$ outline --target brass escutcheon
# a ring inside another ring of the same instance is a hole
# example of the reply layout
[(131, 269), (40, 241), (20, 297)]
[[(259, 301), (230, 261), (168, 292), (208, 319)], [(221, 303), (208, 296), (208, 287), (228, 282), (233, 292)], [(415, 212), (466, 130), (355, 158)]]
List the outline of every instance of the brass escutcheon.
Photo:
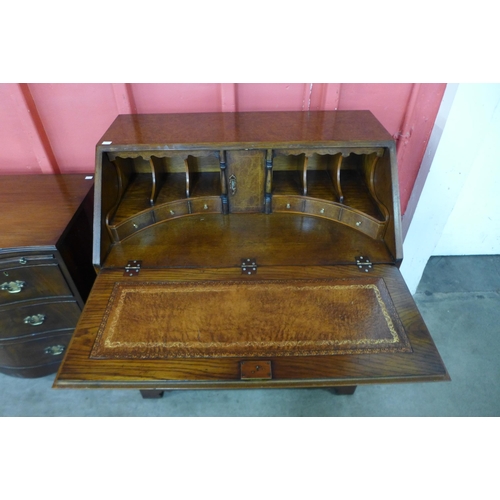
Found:
[(231, 195), (233, 196), (236, 194), (237, 184), (236, 178), (234, 174), (232, 174), (229, 179), (229, 184)]

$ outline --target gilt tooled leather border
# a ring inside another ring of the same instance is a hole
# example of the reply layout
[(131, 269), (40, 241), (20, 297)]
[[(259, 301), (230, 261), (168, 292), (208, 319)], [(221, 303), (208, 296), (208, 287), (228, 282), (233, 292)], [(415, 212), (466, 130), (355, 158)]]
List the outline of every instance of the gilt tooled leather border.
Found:
[[(385, 284), (383, 278), (287, 280), (225, 281), (221, 282), (204, 281), (188, 282), (119, 282), (115, 284), (93, 346), (90, 357), (96, 359), (177, 359), (229, 357), (268, 357), (301, 356), (411, 352), (411, 346)], [(120, 322), (126, 303), (127, 297), (134, 294), (169, 293), (177, 291), (192, 292), (219, 290), (229, 287), (267, 287), (275, 285), (297, 289), (303, 288), (310, 291), (316, 289), (327, 290), (358, 289), (372, 292), (385, 322), (389, 335), (385, 338), (372, 338), (313, 340), (254, 341), (208, 342), (191, 341), (187, 342), (141, 339), (130, 341), (120, 339)]]

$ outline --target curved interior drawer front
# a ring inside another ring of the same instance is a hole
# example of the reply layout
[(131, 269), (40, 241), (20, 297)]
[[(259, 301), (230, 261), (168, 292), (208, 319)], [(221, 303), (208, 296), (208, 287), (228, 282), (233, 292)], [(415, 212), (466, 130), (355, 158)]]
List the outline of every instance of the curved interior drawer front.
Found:
[(303, 212), (304, 210), (305, 201), (303, 197), (298, 196), (274, 195), (272, 199), (272, 212)]
[(186, 215), (190, 213), (188, 200), (179, 200), (181, 201), (172, 202), (156, 206), (154, 211), (156, 222), (159, 222), (165, 220), (172, 219), (177, 217)]
[(53, 264), (5, 268), (0, 271), (0, 306), (2, 305), (25, 301), (29, 300), (63, 296), (70, 297), (73, 295), (58, 265), (55, 263)]
[(305, 208), (304, 212), (310, 214), (323, 217), (334, 220), (339, 220), (343, 210), (342, 206), (326, 201), (307, 199), (305, 204)]
[(191, 208), (191, 213), (222, 213), (222, 203), (220, 197), (215, 196), (213, 197), (209, 197), (193, 198), (189, 200)]
[(80, 313), (80, 309), (75, 301), (66, 302), (38, 303), (34, 305), (4, 308), (0, 313), (0, 343), (4, 340), (37, 334), (50, 331), (73, 328), (76, 326)]
[(154, 223), (154, 219), (153, 212), (149, 210), (149, 211), (139, 214), (131, 218), (116, 226), (111, 227), (115, 241), (119, 241), (129, 236), (137, 231)]
[(63, 357), (72, 335), (73, 329), (51, 335), (44, 336), (19, 340), (0, 342), (0, 372), (3, 367), (8, 368), (13, 367), (17, 368), (26, 367), (30, 367), (62, 361)]
[(327, 218), (333, 220), (339, 221), (360, 231), (377, 240), (383, 223), (377, 221), (366, 215), (354, 210), (349, 207), (338, 204), (320, 200), (306, 199), (304, 212), (310, 214)]
[(380, 236), (380, 233), (384, 226), (384, 222), (379, 222), (369, 217), (359, 213), (352, 210), (343, 210), (341, 221), (346, 224), (355, 228), (369, 236), (376, 239)]

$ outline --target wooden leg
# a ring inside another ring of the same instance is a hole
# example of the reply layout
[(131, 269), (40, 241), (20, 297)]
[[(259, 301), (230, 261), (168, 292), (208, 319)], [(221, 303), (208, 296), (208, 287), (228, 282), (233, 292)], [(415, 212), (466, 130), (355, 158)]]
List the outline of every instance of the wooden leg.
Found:
[(145, 399), (162, 398), (163, 396), (164, 391), (160, 390), (140, 390), (141, 396)]
[(336, 387), (333, 387), (332, 390), (336, 395), (350, 395), (354, 394), (355, 391), (357, 386), (340, 386)]

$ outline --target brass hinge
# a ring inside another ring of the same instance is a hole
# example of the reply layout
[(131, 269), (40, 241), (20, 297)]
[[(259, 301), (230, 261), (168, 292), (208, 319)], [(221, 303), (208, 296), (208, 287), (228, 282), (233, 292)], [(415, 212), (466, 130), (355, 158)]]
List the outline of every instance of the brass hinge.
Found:
[(123, 276), (135, 276), (139, 274), (141, 267), (142, 261), (140, 260), (132, 260), (134, 261), (129, 261), (127, 265), (125, 267)]
[(373, 265), (369, 258), (362, 256), (357, 256), (356, 259), (356, 264), (360, 270), (364, 271), (365, 272), (369, 272), (373, 269)]
[(242, 274), (248, 274), (246, 275), (256, 274), (257, 272), (257, 265), (256, 260), (254, 257), (253, 259), (249, 258), (243, 258), (245, 259), (241, 259), (241, 264)]

